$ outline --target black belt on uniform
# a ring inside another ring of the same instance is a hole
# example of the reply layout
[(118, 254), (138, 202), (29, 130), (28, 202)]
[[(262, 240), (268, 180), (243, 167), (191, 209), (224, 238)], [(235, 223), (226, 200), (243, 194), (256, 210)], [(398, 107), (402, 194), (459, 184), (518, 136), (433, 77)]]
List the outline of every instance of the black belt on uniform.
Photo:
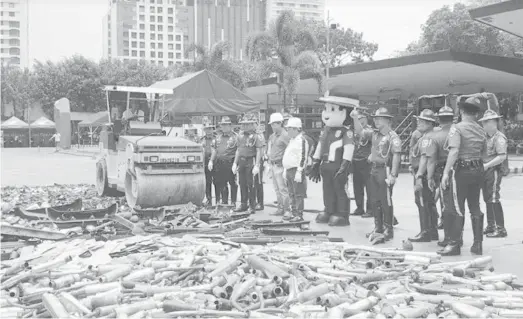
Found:
[(282, 165), (282, 160), (279, 160), (275, 161), (269, 160), (269, 162), (271, 165), (282, 166), (283, 164)]
[(255, 159), (255, 156), (240, 156), (239, 159), (242, 160), (248, 160)]
[(462, 168), (478, 168), (483, 166), (483, 162), (481, 159), (467, 160), (458, 159), (456, 163), (457, 167)]
[(371, 165), (372, 163), (372, 167), (385, 167), (386, 165), (386, 163), (382, 163), (372, 162)]

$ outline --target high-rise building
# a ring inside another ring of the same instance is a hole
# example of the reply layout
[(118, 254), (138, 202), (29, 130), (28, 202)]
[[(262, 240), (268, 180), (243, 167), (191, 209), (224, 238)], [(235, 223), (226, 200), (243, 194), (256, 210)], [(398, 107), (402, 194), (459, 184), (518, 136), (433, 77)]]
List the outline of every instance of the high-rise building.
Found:
[(175, 20), (176, 12), (175, 0), (110, 0), (110, 8), (103, 20), (103, 58), (116, 59), (125, 61), (138, 60), (145, 60), (166, 66), (184, 62), (184, 48), (187, 40), (175, 27)]
[(30, 66), (28, 51), (28, 0), (0, 0), (0, 57), (2, 65), (12, 65), (24, 68)]
[(217, 42), (224, 40), (229, 42), (231, 45), (230, 55), (238, 59), (243, 59), (243, 50), (247, 36), (254, 32), (264, 30), (266, 22), (266, 0), (177, 0), (177, 7), (176, 26), (184, 35), (189, 43), (197, 43), (209, 49)]
[(282, 11), (286, 10), (290, 10), (294, 12), (297, 19), (307, 19), (324, 22), (325, 18), (325, 0), (266, 0), (267, 10), (267, 21), (270, 22), (274, 20)]

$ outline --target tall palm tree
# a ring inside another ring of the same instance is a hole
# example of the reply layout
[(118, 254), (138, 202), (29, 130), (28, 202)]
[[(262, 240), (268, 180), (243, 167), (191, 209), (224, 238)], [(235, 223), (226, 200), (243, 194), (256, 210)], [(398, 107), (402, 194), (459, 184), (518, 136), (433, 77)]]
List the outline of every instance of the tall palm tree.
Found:
[(260, 62), (261, 77), (267, 77), (274, 73), (278, 74), (278, 85), (281, 93), (292, 96), (297, 92), (299, 83), (301, 77), (311, 76), (318, 82), (318, 93), (323, 93), (324, 87), (324, 72), (321, 66), (321, 63), (314, 51), (317, 47), (317, 41), (313, 34), (306, 30), (300, 29), (292, 11), (283, 11), (275, 20), (267, 31), (256, 33), (249, 36), (246, 45), (246, 54), (251, 60)]
[(227, 81), (240, 90), (244, 90), (246, 86), (246, 82), (245, 77), (239, 65), (229, 60), (225, 59), (225, 57), (228, 53), (230, 48), (230, 43), (224, 41), (220, 41), (213, 45), (210, 50), (199, 44), (191, 44), (186, 50), (186, 56), (192, 53), (197, 53), (194, 62), (189, 67), (189, 71), (200, 71), (206, 69), (214, 73), (221, 78)]

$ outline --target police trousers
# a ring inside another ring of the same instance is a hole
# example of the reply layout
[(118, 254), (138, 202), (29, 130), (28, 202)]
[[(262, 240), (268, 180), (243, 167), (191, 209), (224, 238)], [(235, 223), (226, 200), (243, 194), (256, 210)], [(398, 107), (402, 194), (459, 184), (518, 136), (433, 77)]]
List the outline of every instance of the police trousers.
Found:
[(323, 162), (320, 167), (323, 189), (323, 198), (326, 214), (349, 218), (350, 202), (346, 190), (348, 179), (348, 175), (339, 176), (335, 179), (335, 175), (338, 171), (340, 167), (340, 164), (335, 162)]
[(245, 157), (241, 156), (238, 161), (238, 168), (239, 180), (241, 196), (241, 203), (242, 207), (246, 207), (248, 203), (250, 209), (255, 209), (256, 203), (256, 190), (254, 186), (254, 177), (252, 173), (253, 168), (255, 163), (255, 157)]
[(217, 193), (221, 195), (221, 200), (223, 204), (227, 204), (229, 197), (229, 188), (230, 186), (231, 203), (233, 204), (236, 202), (238, 185), (237, 187), (235, 176), (232, 170), (232, 166), (235, 159), (217, 159), (215, 165), (215, 173), (214, 180), (218, 190)]
[(387, 177), (386, 168), (384, 165), (374, 165), (373, 163), (371, 170), (369, 181), (369, 185), (371, 202), (377, 228), (382, 228), (384, 225), (389, 228), (393, 226), (393, 214), (392, 191), (392, 187), (389, 187), (386, 182)]
[[(421, 231), (425, 230), (428, 231), (432, 229), (433, 231), (437, 231), (437, 225), (438, 213), (435, 198), (434, 200), (435, 193), (431, 191), (428, 185), (428, 181), (425, 174), (421, 179), (422, 189), (418, 191), (414, 190), (415, 202), (418, 209), (420, 222), (420, 227)], [(416, 179), (414, 176), (414, 187), (416, 184)], [(426, 220), (425, 224), (423, 221)]]
[(499, 203), (500, 199), (500, 188), (501, 182), (503, 175), (501, 171), (501, 164), (495, 167), (491, 167), (484, 172), (484, 181), (482, 189), (483, 197), (485, 203)]
[(371, 213), (371, 206), (369, 194), (369, 188), (368, 184), (370, 175), (371, 164), (366, 159), (361, 160), (353, 160), (352, 164), (353, 166), (353, 186), (354, 194), (356, 205), (358, 210), (364, 211), (365, 192), (367, 193), (366, 210), (369, 213)]
[(306, 177), (303, 171), (302, 176), (301, 182), (296, 182), (295, 179), (297, 168), (291, 168), (286, 170), (286, 183), (289, 195), (290, 200), (290, 204), (292, 215), (302, 217), (304, 208), (305, 187), (305, 183)]
[(262, 206), (264, 205), (264, 199), (263, 178), (264, 170), (263, 159), (260, 165), (260, 170), (258, 174), (254, 177), (254, 184), (256, 196), (256, 202)]

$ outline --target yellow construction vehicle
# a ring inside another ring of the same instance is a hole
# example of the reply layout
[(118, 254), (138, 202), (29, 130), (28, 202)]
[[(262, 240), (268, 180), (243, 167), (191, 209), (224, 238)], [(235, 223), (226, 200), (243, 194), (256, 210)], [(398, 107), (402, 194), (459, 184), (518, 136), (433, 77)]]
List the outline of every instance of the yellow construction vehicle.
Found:
[(164, 108), (165, 96), (173, 93), (172, 89), (114, 86), (105, 86), (109, 123), (105, 125), (100, 136), (101, 153), (96, 165), (96, 185), (99, 196), (120, 196), (125, 194), (128, 205), (132, 208), (138, 206), (142, 208), (183, 205), (189, 203), (199, 204), (203, 201), (205, 184), (203, 149), (202, 145), (181, 137), (170, 136), (162, 127), (161, 123), (169, 114)]

